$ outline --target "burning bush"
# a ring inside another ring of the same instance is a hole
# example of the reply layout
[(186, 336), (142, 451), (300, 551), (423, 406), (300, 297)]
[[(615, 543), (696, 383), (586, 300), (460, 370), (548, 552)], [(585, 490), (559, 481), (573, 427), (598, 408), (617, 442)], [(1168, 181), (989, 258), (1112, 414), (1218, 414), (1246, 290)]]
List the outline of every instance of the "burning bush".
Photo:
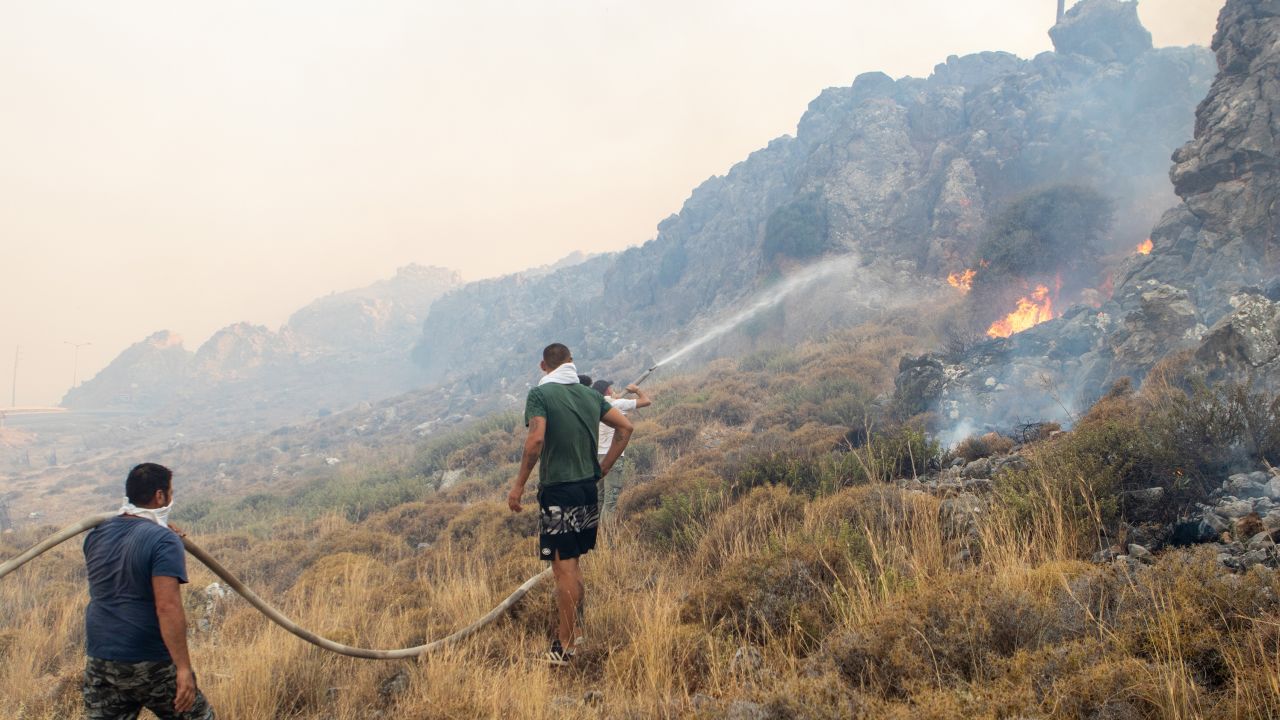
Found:
[(980, 320), (990, 324), (985, 335), (995, 338), (1005, 338), (1056, 317), (1054, 306), (1065, 288), (1073, 294), (1095, 283), (1101, 271), (1102, 244), (1111, 224), (1113, 208), (1109, 200), (1092, 189), (1071, 185), (1060, 185), (1026, 195), (1012, 203), (992, 221), (987, 239), (977, 248), (981, 269), (965, 283), (963, 276), (949, 279), (963, 290), (972, 282), (971, 308), (1010, 308), (1005, 314)]

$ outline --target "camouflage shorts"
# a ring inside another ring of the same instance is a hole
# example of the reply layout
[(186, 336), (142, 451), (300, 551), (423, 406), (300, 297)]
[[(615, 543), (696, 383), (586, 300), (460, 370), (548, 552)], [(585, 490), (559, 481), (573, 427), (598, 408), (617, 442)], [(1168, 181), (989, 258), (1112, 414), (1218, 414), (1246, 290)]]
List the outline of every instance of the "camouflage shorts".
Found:
[(162, 720), (214, 720), (215, 714), (203, 695), (198, 690), (194, 707), (186, 713), (175, 713), (173, 705), (177, 689), (175, 665), (171, 662), (141, 662), (133, 663), (104, 660), (89, 657), (85, 668), (83, 694), (86, 717), (90, 720), (136, 720), (144, 706)]

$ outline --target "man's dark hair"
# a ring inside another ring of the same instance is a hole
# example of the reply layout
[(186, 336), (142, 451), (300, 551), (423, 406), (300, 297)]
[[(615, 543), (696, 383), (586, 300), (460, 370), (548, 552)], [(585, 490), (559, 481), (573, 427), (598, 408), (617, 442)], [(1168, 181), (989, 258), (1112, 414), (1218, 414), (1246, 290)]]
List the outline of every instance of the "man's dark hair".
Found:
[(568, 347), (560, 343), (553, 343), (544, 348), (543, 353), (543, 362), (552, 370), (572, 360), (572, 356)]
[(136, 505), (152, 501), (158, 490), (171, 490), (172, 471), (161, 465), (153, 463), (142, 463), (131, 469), (126, 481), (126, 495), (129, 502)]
[(612, 382), (604, 379), (596, 381), (591, 387), (602, 395), (605, 395), (612, 385)]
[(580, 384), (588, 387), (592, 387), (593, 380), (589, 375), (579, 374), (578, 379)]

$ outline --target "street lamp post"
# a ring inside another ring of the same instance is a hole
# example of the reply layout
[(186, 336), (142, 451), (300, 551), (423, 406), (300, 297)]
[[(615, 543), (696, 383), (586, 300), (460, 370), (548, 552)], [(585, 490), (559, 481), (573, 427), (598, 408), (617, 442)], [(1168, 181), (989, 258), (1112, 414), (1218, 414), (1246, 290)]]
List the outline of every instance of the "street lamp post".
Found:
[(74, 349), (73, 356), (73, 380), (71, 386), (72, 390), (76, 387), (78, 380), (78, 352), (81, 347), (92, 345), (92, 342), (75, 343), (68, 341), (64, 341), (64, 344), (72, 345)]

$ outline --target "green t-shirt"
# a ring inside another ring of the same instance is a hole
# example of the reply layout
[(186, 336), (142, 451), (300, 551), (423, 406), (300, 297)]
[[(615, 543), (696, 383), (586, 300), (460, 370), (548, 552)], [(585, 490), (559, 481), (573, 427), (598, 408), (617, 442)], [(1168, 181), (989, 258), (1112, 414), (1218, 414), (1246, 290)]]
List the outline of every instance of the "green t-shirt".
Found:
[(541, 486), (599, 479), (600, 469), (596, 453), (598, 424), (611, 407), (607, 400), (595, 390), (579, 384), (546, 383), (530, 390), (526, 401), (525, 420), (526, 427), (534, 416), (546, 418), (546, 429), (539, 467)]

